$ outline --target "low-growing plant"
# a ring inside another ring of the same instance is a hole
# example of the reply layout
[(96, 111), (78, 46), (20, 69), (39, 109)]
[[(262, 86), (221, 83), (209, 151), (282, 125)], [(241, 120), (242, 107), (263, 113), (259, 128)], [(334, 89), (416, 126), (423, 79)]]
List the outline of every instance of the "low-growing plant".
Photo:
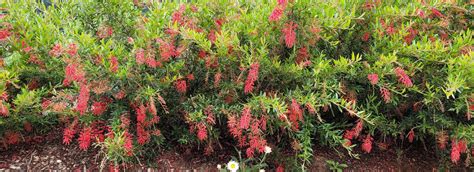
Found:
[(473, 4), (469, 2), (350, 0), (312, 1), (308, 0), (242, 1), (154, 2), (112, 0), (102, 1), (18, 1), (8, 0), (0, 2), (0, 133), (4, 147), (30, 141), (31, 132), (44, 132), (57, 127), (63, 128), (63, 144), (78, 144), (79, 148), (87, 152), (93, 144), (98, 145), (106, 163), (119, 164), (126, 162), (138, 162), (141, 158), (152, 159), (163, 149), (181, 147), (198, 150), (209, 156), (236, 146), (244, 158), (253, 159), (264, 156), (266, 147), (287, 151), (294, 155), (294, 161), (283, 161), (277, 157), (265, 162), (249, 161), (248, 167), (266, 163), (269, 168), (305, 170), (311, 163), (314, 145), (321, 144), (356, 158), (377, 149), (374, 145), (394, 146), (403, 149), (405, 145), (420, 142), (440, 155), (449, 157), (452, 163), (470, 165), (474, 148), (474, 127), (472, 117), (474, 107), (473, 12)]

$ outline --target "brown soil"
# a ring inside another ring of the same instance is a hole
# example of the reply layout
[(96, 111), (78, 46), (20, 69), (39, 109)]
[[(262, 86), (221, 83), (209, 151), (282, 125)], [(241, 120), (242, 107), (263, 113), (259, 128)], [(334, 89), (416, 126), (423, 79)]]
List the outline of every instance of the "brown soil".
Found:
[[(53, 170), (80, 171), (98, 171), (100, 165), (101, 157), (97, 156), (97, 150), (92, 149), (86, 152), (79, 150), (77, 145), (65, 145), (61, 143), (61, 135), (60, 131), (55, 131), (45, 136), (43, 142), (32, 144), (22, 144), (11, 147), (5, 150), (5, 148), (0, 148), (0, 169), (22, 170), (35, 171)], [(384, 151), (374, 148), (372, 153), (366, 154), (359, 152), (355, 152), (360, 155), (360, 159), (355, 159), (348, 156), (344, 150), (338, 150), (340, 153), (330, 148), (317, 146), (313, 149), (314, 153), (313, 161), (310, 167), (310, 171), (330, 171), (325, 160), (331, 160), (348, 165), (345, 171), (439, 171), (441, 167), (446, 166), (438, 158), (435, 153), (426, 151), (421, 147), (410, 147), (398, 153), (395, 149), (389, 149)], [(190, 150), (178, 151), (163, 151), (151, 168), (146, 168), (142, 166), (145, 162), (133, 165), (126, 165), (130, 171), (155, 169), (169, 171), (172, 169), (181, 171), (194, 169), (200, 171), (217, 171), (217, 163), (224, 164), (230, 159), (229, 153), (216, 154), (216, 156), (205, 156), (198, 152), (194, 152)], [(464, 168), (460, 165), (450, 169), (453, 171), (474, 171), (474, 168)]]

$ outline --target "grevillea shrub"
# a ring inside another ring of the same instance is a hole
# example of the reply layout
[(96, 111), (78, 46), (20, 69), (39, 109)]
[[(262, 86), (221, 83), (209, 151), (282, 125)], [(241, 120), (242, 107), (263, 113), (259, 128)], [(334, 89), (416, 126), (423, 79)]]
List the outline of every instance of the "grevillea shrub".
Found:
[(255, 1), (244, 2), (204, 1), (188, 3), (167, 3), (113, 0), (109, 1), (56, 1), (48, 3), (6, 0), (1, 2), (0, 27), (0, 135), (4, 147), (32, 140), (32, 136), (58, 127), (63, 129), (63, 143), (86, 151), (98, 144), (108, 161), (116, 163), (137, 161), (135, 157), (154, 157), (157, 148), (188, 147), (211, 156), (224, 149), (241, 151), (245, 158), (257, 158), (263, 155), (267, 145), (277, 152), (290, 152), (295, 155), (290, 162), (283, 156), (268, 158), (269, 168), (304, 168), (311, 160), (313, 145), (318, 144), (346, 150), (348, 154), (355, 157), (390, 147), (404, 148), (412, 144), (424, 144), (429, 151), (433, 151), (459, 165), (469, 164), (474, 144), (474, 101), (473, 6), (466, 1), (439, 3), (433, 1), (357, 0), (307, 1), (301, 0)]

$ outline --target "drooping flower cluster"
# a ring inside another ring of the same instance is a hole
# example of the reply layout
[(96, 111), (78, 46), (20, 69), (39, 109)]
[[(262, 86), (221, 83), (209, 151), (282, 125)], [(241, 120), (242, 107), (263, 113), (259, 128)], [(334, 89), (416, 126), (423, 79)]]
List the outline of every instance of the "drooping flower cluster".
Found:
[(451, 145), (451, 155), (450, 153), (451, 161), (456, 164), (457, 164), (460, 159), (461, 153), (465, 153), (467, 150), (467, 146), (465, 141), (463, 140), (457, 141), (459, 140), (453, 139)]
[(90, 98), (90, 92), (89, 87), (85, 84), (81, 84), (80, 87), (79, 95), (77, 101), (76, 111), (77, 111), (82, 115), (87, 111), (89, 98)]
[(79, 143), (79, 148), (82, 150), (87, 150), (90, 146), (92, 139), (92, 129), (90, 127), (87, 127), (83, 128), (80, 134), (78, 139)]
[(74, 81), (80, 83), (84, 82), (85, 80), (85, 74), (83, 70), (79, 68), (79, 65), (75, 63), (71, 63), (67, 65), (65, 69), (65, 78), (63, 81), (63, 85), (67, 86), (71, 84), (70, 83)]
[(299, 122), (303, 122), (304, 121), (303, 116), (303, 111), (300, 106), (298, 102), (294, 99), (292, 99), (291, 104), (288, 109), (288, 113), (289, 119), (291, 123), (293, 131), (294, 130), (299, 130)]
[(394, 70), (394, 71), (399, 80), (398, 81), (404, 85), (404, 86), (409, 87), (413, 86), (413, 84), (410, 78), (409, 77), (402, 68), (398, 67)]
[(377, 84), (379, 79), (377, 74), (368, 74), (367, 79), (368, 77), (368, 79), (372, 85), (376, 85)]
[(253, 91), (254, 87), (254, 82), (258, 80), (258, 76), (259, 68), (260, 66), (258, 62), (254, 63), (253, 63), (250, 67), (246, 81), (245, 80), (244, 93), (246, 93), (247, 94)]
[(408, 134), (407, 136), (408, 138), (408, 140), (411, 144), (413, 142), (415, 135), (415, 133), (413, 129), (411, 129)]
[(228, 127), (230, 132), (233, 137), (237, 139), (240, 147), (246, 147), (246, 153), (247, 157), (254, 157), (256, 151), (259, 153), (263, 153), (265, 150), (265, 146), (267, 146), (267, 141), (263, 138), (262, 134), (266, 129), (266, 117), (264, 116), (260, 117), (260, 119), (252, 116), (251, 112), (251, 108), (246, 106), (242, 111), (240, 119), (238, 119), (232, 115), (228, 116)]
[(296, 33), (295, 31), (298, 26), (297, 24), (292, 21), (289, 21), (291, 22), (285, 24), (283, 30), (282, 28), (282, 32), (284, 35), (285, 44), (287, 48), (292, 48), (294, 45), (296, 41)]
[(388, 88), (382, 87), (380, 88), (380, 92), (385, 102), (385, 103), (389, 103), (391, 100), (391, 95), (390, 90), (386, 89)]
[(181, 79), (175, 82), (175, 87), (177, 91), (178, 92), (183, 94), (186, 93), (187, 89), (187, 81), (183, 79)]
[(363, 121), (359, 119), (354, 127), (350, 130), (346, 130), (344, 133), (343, 138), (344, 138), (346, 142), (345, 141), (345, 146), (351, 146), (352, 144), (352, 140), (358, 137), (363, 129)]
[(364, 152), (369, 153), (371, 152), (372, 148), (372, 143), (373, 139), (370, 135), (369, 133), (363, 141), (362, 148), (362, 149)]

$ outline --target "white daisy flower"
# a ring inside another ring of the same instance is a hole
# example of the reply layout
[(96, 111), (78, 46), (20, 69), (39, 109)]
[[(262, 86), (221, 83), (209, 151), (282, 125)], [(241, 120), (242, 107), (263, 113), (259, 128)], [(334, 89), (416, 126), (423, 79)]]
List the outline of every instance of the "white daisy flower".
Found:
[(272, 151), (271, 147), (267, 146), (265, 146), (264, 151), (267, 155), (268, 154), (272, 152)]
[(217, 169), (221, 169), (222, 167), (219, 163), (217, 166)]
[(227, 165), (227, 169), (231, 171), (232, 172), (236, 172), (239, 168), (239, 164), (236, 162), (232, 160), (228, 162)]

